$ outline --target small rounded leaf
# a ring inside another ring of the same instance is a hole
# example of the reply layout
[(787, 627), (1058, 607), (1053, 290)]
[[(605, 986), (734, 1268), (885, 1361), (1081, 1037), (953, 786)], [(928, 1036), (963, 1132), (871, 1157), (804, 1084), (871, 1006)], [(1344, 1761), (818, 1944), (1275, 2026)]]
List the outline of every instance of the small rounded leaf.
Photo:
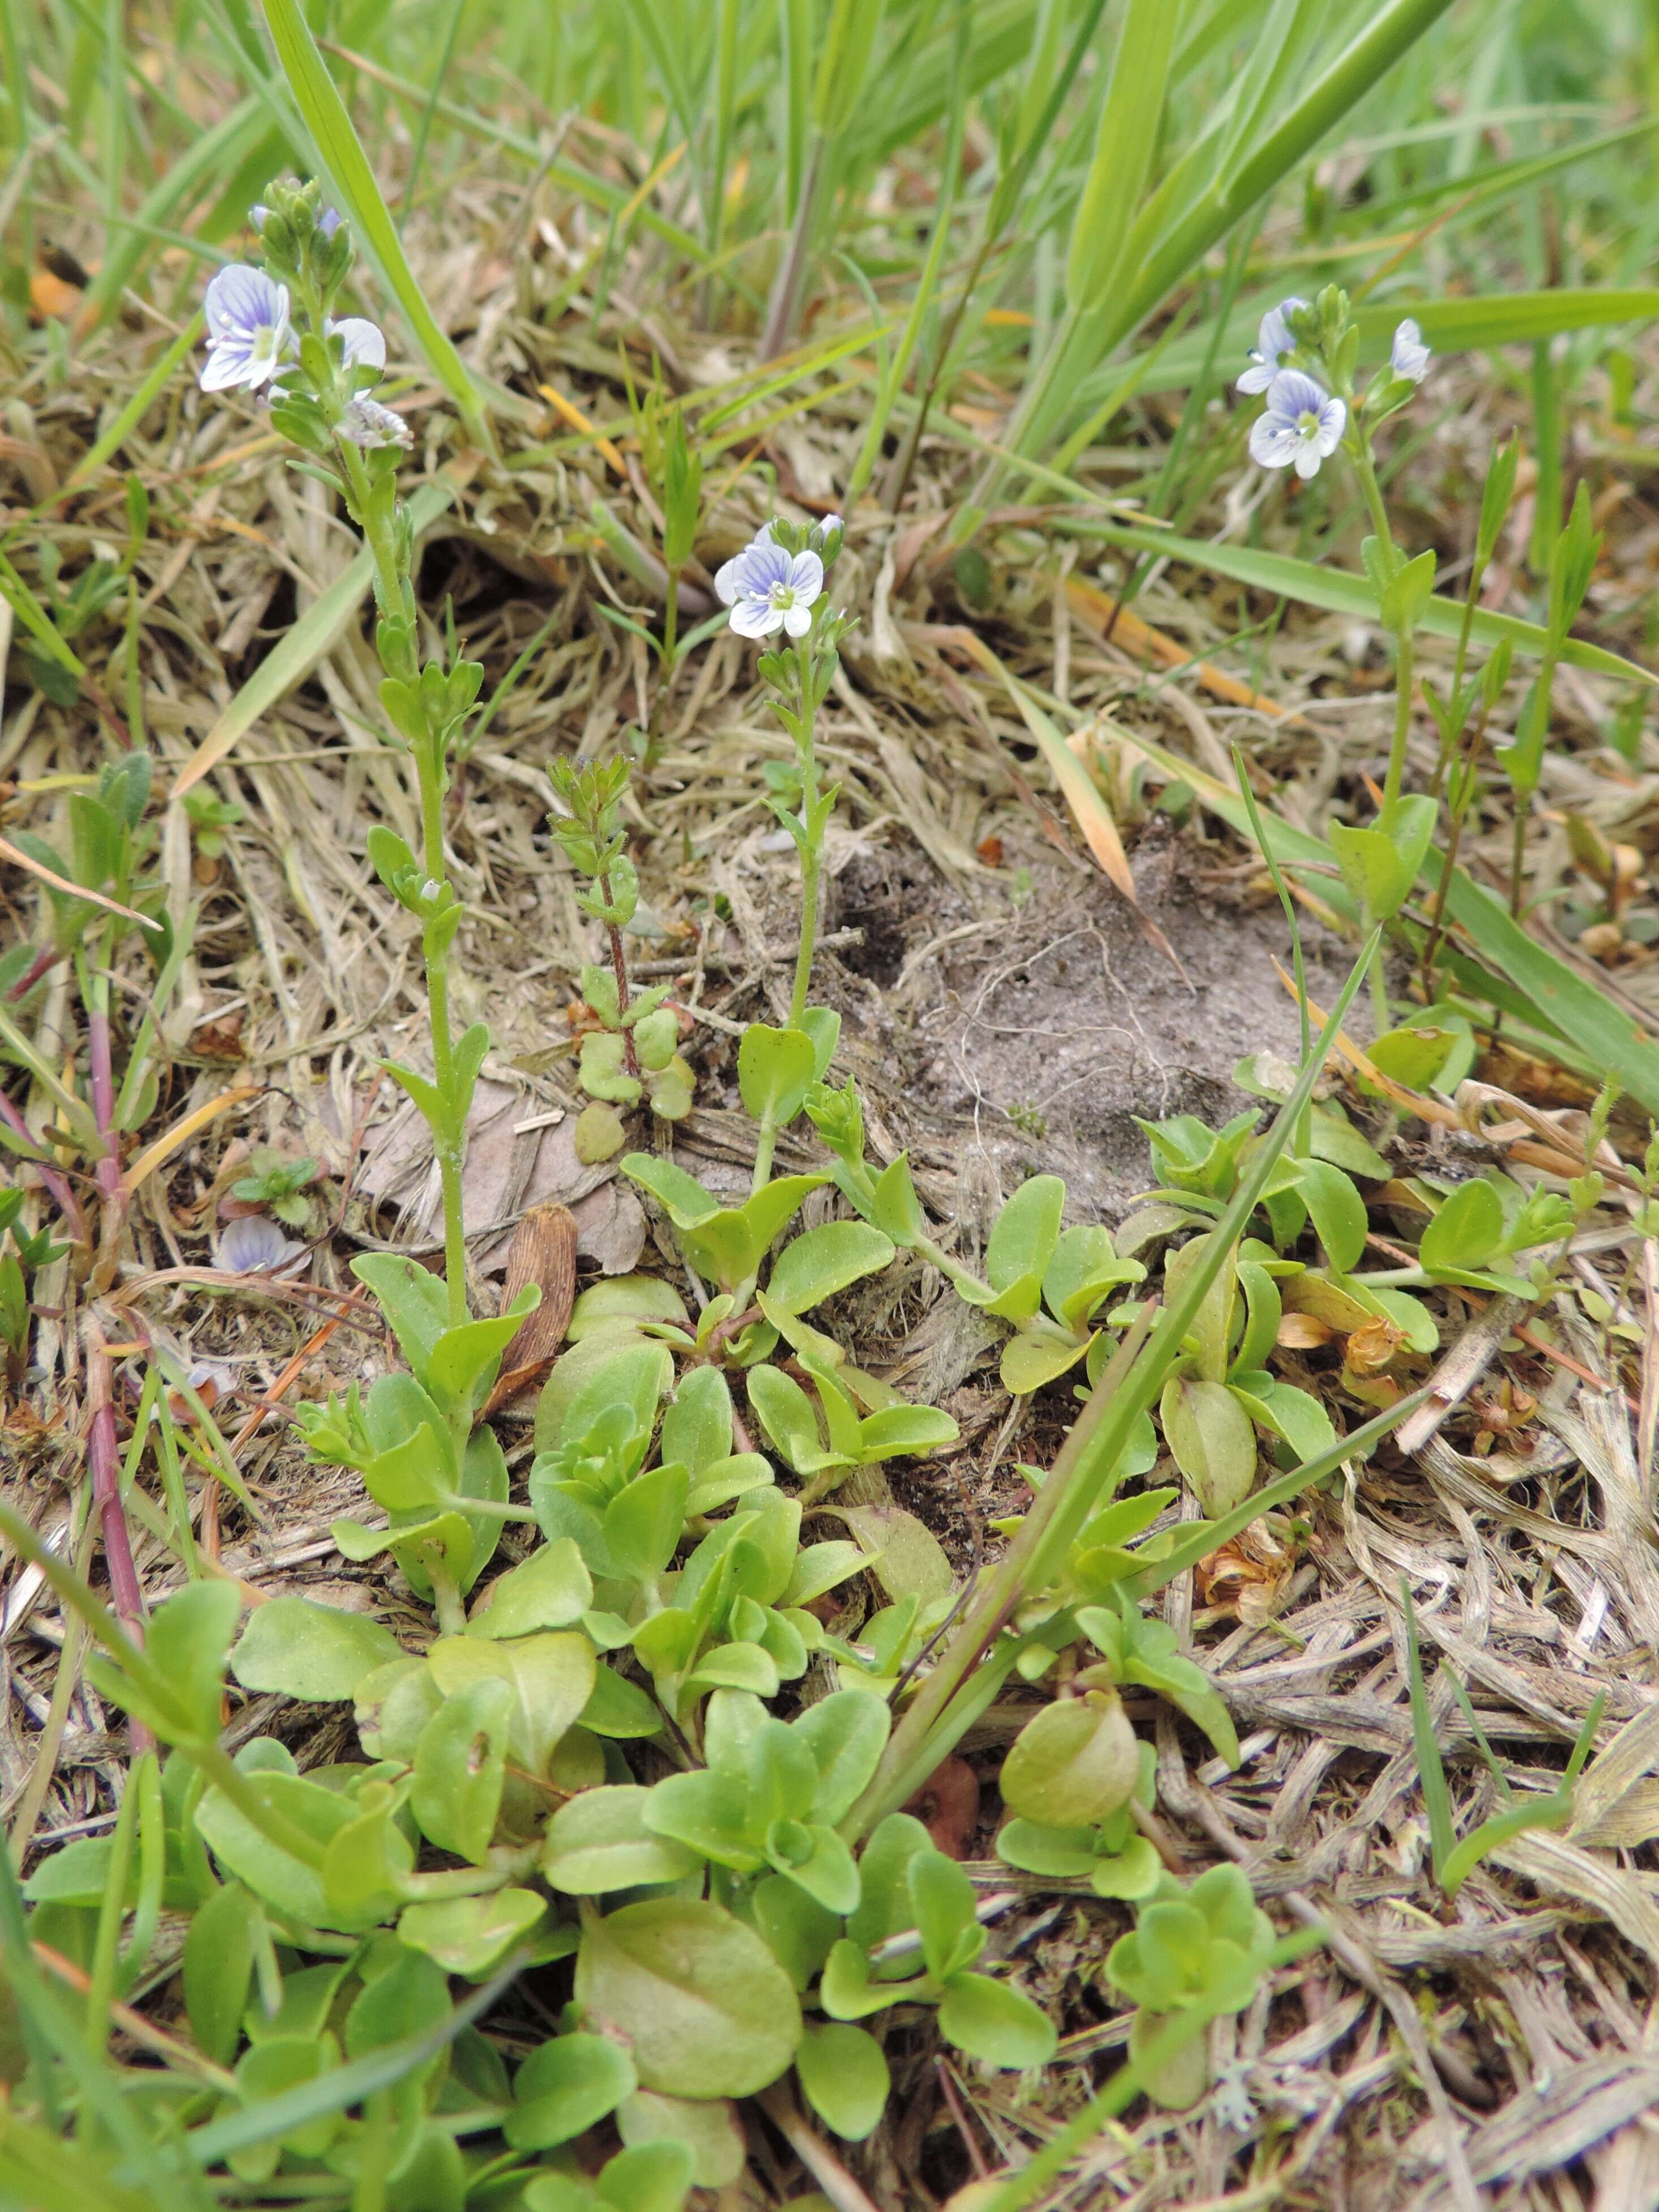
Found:
[(884, 2111), (890, 2087), (890, 2069), (880, 2045), (868, 2032), (849, 2023), (831, 2021), (819, 2027), (807, 2026), (796, 2057), (797, 2074), (809, 2105), (835, 2133), (849, 2141), (862, 2141), (873, 2131)]
[[(1208, 2031), (1200, 2026), (1178, 2051), (1147, 2069), (1143, 2066), (1142, 2081), (1150, 2100), (1169, 2111), (1185, 2112), (1199, 2102), (1209, 2085)], [(1128, 2048), (1132, 2061), (1144, 2062), (1145, 2053), (1173, 2027), (1172, 2017), (1139, 2008), (1131, 2018)]]
[(1006, 1757), (1000, 1782), (1004, 1802), (1021, 1817), (1046, 1827), (1069, 1828), (1096, 1826), (1129, 1801), (1139, 1778), (1139, 1763), (1135, 1735), (1115, 1693), (1092, 1690), (1082, 1698), (1060, 1701), (1042, 1708), (1027, 1723)]
[(965, 1972), (951, 1978), (938, 2010), (940, 2033), (957, 2047), (992, 2065), (1011, 2069), (1045, 2065), (1054, 2057), (1058, 2044), (1056, 2031), (1045, 2013), (1032, 2000), (1008, 1984), (979, 1973)]
[(677, 1881), (698, 1869), (698, 1856), (679, 1843), (653, 1832), (644, 1824), (643, 1808), (650, 1791), (640, 1785), (615, 1785), (585, 1790), (560, 1808), (549, 1825), (542, 1859), (542, 1874), (550, 1887), (571, 1895), (601, 1894), (617, 1890)]
[(734, 2108), (726, 2100), (692, 2101), (639, 2089), (617, 2109), (615, 2119), (624, 2145), (630, 2149), (666, 2139), (682, 2144), (693, 2155), (693, 2183), (704, 2189), (722, 2189), (739, 2180), (745, 2165), (745, 2143)]
[(630, 2049), (642, 2086), (669, 2095), (698, 2099), (751, 2095), (776, 2079), (792, 2060), (801, 2033), (800, 2008), (790, 1979), (756, 1932), (711, 1902), (659, 1898), (624, 1907), (585, 1929), (576, 1966), (575, 1999), (592, 2021)]
[(489, 1973), (520, 1937), (527, 1934), (545, 1917), (546, 1902), (534, 1893), (522, 1888), (509, 1888), (489, 1894), (414, 1904), (405, 1908), (398, 1923), (398, 1936), (405, 1946), (427, 1954), (447, 1972), (477, 1979)]
[(391, 1632), (369, 1617), (289, 1595), (254, 1608), (231, 1656), (231, 1670), (244, 1688), (316, 1703), (352, 1698), (361, 1681), (373, 1671), (404, 1656)]
[(627, 2053), (605, 2037), (587, 2033), (554, 2037), (533, 2051), (520, 2069), (513, 2086), (516, 2109), (504, 2122), (503, 2133), (512, 2148), (520, 2150), (546, 2149), (572, 2140), (617, 2109), (637, 2086), (635, 2068)]

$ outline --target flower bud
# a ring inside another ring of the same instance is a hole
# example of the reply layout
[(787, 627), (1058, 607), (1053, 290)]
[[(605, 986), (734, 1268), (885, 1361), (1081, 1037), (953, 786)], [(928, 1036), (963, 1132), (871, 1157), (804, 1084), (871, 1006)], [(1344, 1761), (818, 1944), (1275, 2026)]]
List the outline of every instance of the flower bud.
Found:
[(856, 1165), (863, 1159), (865, 1134), (862, 1109), (854, 1079), (849, 1076), (841, 1090), (822, 1083), (816, 1085), (805, 1101), (805, 1112), (829, 1149), (849, 1165)]
[(809, 549), (818, 553), (827, 573), (839, 555), (844, 541), (844, 524), (841, 515), (830, 514), (812, 527), (808, 538)]

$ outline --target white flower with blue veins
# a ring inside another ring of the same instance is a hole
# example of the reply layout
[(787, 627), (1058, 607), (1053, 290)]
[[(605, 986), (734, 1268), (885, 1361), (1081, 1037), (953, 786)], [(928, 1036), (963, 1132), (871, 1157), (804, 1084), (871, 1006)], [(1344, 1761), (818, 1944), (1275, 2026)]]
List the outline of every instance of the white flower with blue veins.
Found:
[(1267, 387), (1266, 409), (1251, 428), (1249, 452), (1256, 464), (1271, 469), (1293, 465), (1299, 478), (1311, 479), (1340, 442), (1347, 417), (1344, 401), (1326, 392), (1314, 379), (1298, 369), (1280, 370)]
[(772, 540), (769, 523), (744, 551), (720, 567), (714, 580), (718, 596), (731, 610), (731, 628), (739, 635), (757, 640), (783, 630), (792, 638), (804, 637), (811, 628), (811, 608), (823, 589), (823, 569), (821, 557), (811, 550), (792, 555)]
[(1292, 295), (1262, 317), (1259, 328), (1257, 347), (1249, 350), (1250, 367), (1237, 379), (1237, 390), (1248, 395), (1266, 392), (1279, 370), (1281, 356), (1295, 351), (1297, 342), (1288, 319), (1291, 313), (1307, 310), (1308, 301)]
[(1392, 343), (1390, 365), (1394, 376), (1416, 384), (1421, 382), (1425, 375), (1431, 356), (1431, 350), (1424, 342), (1419, 325), (1414, 319), (1407, 318), (1398, 325)]
[(212, 392), (243, 386), (254, 390), (272, 380), (291, 348), (289, 293), (287, 287), (276, 283), (263, 270), (235, 264), (220, 270), (209, 285), (204, 304), (210, 350), (199, 378), (202, 390)]
[(342, 338), (343, 366), (349, 368), (364, 364), (377, 371), (384, 370), (386, 362), (386, 342), (380, 329), (365, 318), (348, 317), (338, 319), (329, 319), (326, 325), (327, 335)]

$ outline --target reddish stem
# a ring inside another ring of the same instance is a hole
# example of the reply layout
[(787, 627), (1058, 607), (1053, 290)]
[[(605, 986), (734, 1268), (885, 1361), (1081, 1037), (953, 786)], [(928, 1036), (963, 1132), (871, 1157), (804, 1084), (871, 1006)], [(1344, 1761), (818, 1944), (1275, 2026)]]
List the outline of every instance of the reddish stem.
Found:
[(25, 996), (50, 969), (58, 964), (66, 955), (50, 945), (40, 950), (26, 974), (10, 988), (6, 995), (9, 1002), (15, 1001)]
[(94, 1118), (103, 1147), (94, 1172), (101, 1202), (99, 1255), (91, 1278), (94, 1292), (102, 1292), (113, 1282), (118, 1264), (119, 1239), (127, 1200), (122, 1187), (118, 1140), (113, 1129), (115, 1097), (109, 1018), (106, 1008), (95, 1004), (88, 1008), (88, 1042), (92, 1099)]
[[(112, 1390), (112, 1365), (105, 1340), (95, 1322), (88, 1322), (87, 1343), (88, 1401), (92, 1413), (88, 1441), (88, 1462), (114, 1613), (132, 1641), (142, 1645), (144, 1640), (145, 1605), (133, 1558), (119, 1485), (119, 1462)], [(131, 1749), (135, 1755), (153, 1747), (154, 1738), (136, 1717), (130, 1723)]]
[[(47, 1164), (37, 1149), (25, 1156), (36, 1169), (43, 1184), (60, 1208), (76, 1241), (85, 1243), (88, 1233), (79, 1205), (63, 1175)], [(0, 1115), (15, 1133), (33, 1148), (37, 1143), (21, 1115), (5, 1093), (0, 1090)]]

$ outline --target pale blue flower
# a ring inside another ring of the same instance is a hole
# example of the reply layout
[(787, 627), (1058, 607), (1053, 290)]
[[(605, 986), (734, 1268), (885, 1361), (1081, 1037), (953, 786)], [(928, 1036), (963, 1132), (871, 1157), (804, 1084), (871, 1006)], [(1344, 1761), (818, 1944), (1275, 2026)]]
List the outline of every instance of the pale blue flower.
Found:
[(216, 1266), (225, 1273), (274, 1273), (283, 1269), (307, 1249), (304, 1244), (289, 1239), (269, 1216), (258, 1214), (237, 1218), (224, 1224), (216, 1239)]
[(290, 343), (290, 303), (288, 288), (275, 283), (264, 270), (234, 264), (220, 270), (209, 285), (204, 303), (210, 351), (198, 379), (204, 391), (220, 391), (243, 386), (253, 390), (270, 381), (282, 363)]
[(1288, 320), (1291, 313), (1307, 310), (1309, 302), (1293, 295), (1263, 315), (1259, 328), (1257, 347), (1249, 350), (1250, 366), (1237, 380), (1237, 390), (1248, 394), (1265, 392), (1279, 370), (1281, 356), (1295, 351), (1297, 341)]
[(407, 447), (412, 444), (414, 435), (405, 420), (394, 410), (361, 392), (347, 402), (339, 426), (339, 435), (364, 449), (395, 445)]
[(738, 635), (756, 640), (783, 630), (794, 639), (805, 635), (811, 625), (811, 608), (823, 589), (823, 567), (819, 555), (810, 551), (792, 555), (772, 540), (769, 524), (743, 552), (724, 564), (715, 576), (715, 586), (721, 601), (732, 609), (731, 626)]
[(1420, 328), (1416, 319), (1407, 318), (1398, 325), (1392, 343), (1390, 364), (1394, 376), (1416, 384), (1421, 382), (1425, 375), (1431, 356), (1431, 350), (1424, 342)]
[(1313, 378), (1297, 369), (1280, 370), (1267, 387), (1266, 409), (1250, 429), (1249, 446), (1250, 457), (1263, 467), (1278, 468), (1293, 465), (1299, 478), (1310, 480), (1340, 444), (1347, 418), (1344, 401), (1327, 393)]
[(347, 368), (363, 364), (377, 371), (384, 370), (386, 362), (386, 343), (383, 333), (377, 325), (362, 317), (348, 317), (337, 319), (329, 319), (326, 325), (327, 335), (342, 338), (343, 363)]

